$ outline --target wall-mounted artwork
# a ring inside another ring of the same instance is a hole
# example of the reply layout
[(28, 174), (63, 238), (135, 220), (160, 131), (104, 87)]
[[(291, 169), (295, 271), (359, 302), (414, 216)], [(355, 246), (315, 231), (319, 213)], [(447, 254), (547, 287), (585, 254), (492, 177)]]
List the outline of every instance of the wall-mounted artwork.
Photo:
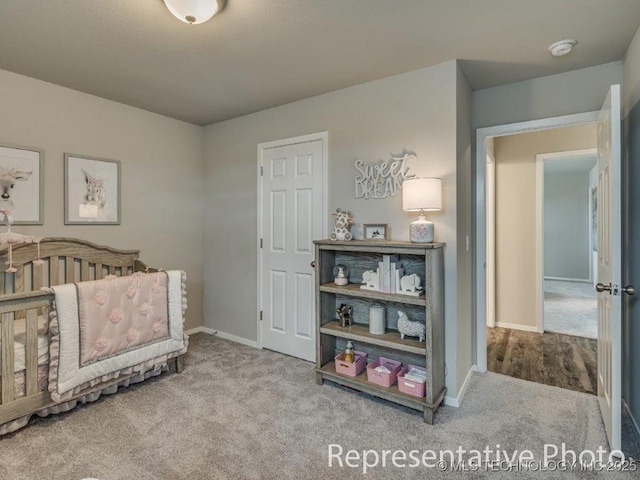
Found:
[(415, 174), (410, 174), (409, 169), (409, 161), (417, 161), (417, 156), (413, 153), (404, 150), (401, 154), (395, 155), (393, 153), (388, 161), (377, 164), (367, 165), (362, 160), (357, 160), (354, 165), (355, 169), (361, 174), (355, 176), (355, 199), (381, 199), (396, 196), (402, 188), (402, 184), (405, 179), (414, 178)]
[(26, 147), (7, 145), (2, 144), (0, 148), (0, 209), (10, 212), (13, 219), (13, 224), (36, 225), (43, 225), (43, 162), (44, 154), (42, 150)]
[(65, 154), (65, 224), (120, 224), (120, 161), (94, 158), (81, 155)]

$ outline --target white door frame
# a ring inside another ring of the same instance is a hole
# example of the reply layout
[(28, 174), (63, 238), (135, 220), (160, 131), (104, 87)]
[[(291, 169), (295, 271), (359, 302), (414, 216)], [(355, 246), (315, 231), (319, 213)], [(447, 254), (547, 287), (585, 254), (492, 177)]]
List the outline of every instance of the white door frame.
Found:
[[(597, 148), (585, 149), (559, 152), (536, 154), (536, 210), (535, 214), (536, 228), (536, 276), (537, 280), (536, 287), (536, 296), (537, 304), (536, 319), (537, 333), (544, 333), (544, 162), (550, 160), (556, 160), (571, 157), (571, 158), (582, 157), (597, 156)], [(591, 263), (592, 256), (589, 250), (589, 262)]]
[(263, 349), (261, 313), (263, 302), (262, 268), (263, 264), (261, 240), (264, 238), (263, 233), (263, 217), (262, 213), (263, 203), (262, 199), (263, 189), (263, 178), (262, 174), (264, 154), (265, 150), (275, 148), (321, 140), (323, 145), (322, 154), (322, 215), (325, 220), (322, 224), (322, 234), (325, 239), (328, 235), (328, 223), (329, 219), (328, 208), (328, 146), (329, 136), (327, 131), (268, 142), (258, 144), (257, 149), (257, 206), (258, 210), (257, 219), (257, 257), (258, 261), (257, 276), (257, 310), (256, 314), (257, 328), (257, 348)]
[(476, 170), (475, 175), (476, 199), (476, 239), (475, 246), (476, 252), (475, 275), (476, 306), (475, 311), (476, 321), (476, 367), (478, 372), (485, 372), (487, 368), (487, 338), (486, 299), (487, 291), (485, 266), (486, 262), (486, 236), (487, 232), (486, 197), (486, 142), (489, 138), (550, 129), (595, 122), (598, 115), (597, 111), (589, 112), (496, 126), (476, 129)]

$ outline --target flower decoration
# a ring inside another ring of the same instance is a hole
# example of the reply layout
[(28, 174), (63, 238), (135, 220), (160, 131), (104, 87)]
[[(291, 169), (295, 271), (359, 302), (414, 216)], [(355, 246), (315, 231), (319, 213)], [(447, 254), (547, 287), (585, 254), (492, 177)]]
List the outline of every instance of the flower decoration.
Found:
[(96, 340), (95, 345), (95, 349), (98, 351), (100, 351), (104, 349), (108, 346), (108, 341), (107, 339), (103, 337), (100, 337)]
[(126, 340), (130, 343), (132, 343), (137, 338), (138, 334), (137, 330), (135, 328), (131, 328), (127, 331), (126, 336)]
[(131, 299), (135, 296), (137, 292), (137, 288), (133, 285), (131, 285), (127, 290), (126, 294), (127, 298)]
[(103, 306), (107, 304), (109, 300), (109, 296), (105, 293), (101, 291), (100, 291), (98, 292), (97, 292), (94, 298), (95, 301), (98, 305)]
[(153, 331), (154, 333), (158, 333), (160, 331), (162, 324), (161, 326), (161, 322), (157, 321), (155, 321), (152, 326)]
[(117, 324), (123, 319), (122, 314), (120, 310), (118, 309), (113, 309), (110, 313), (108, 318), (113, 324)]
[(145, 316), (149, 314), (150, 310), (150, 306), (146, 303), (143, 303), (140, 307), (139, 311), (141, 315)]

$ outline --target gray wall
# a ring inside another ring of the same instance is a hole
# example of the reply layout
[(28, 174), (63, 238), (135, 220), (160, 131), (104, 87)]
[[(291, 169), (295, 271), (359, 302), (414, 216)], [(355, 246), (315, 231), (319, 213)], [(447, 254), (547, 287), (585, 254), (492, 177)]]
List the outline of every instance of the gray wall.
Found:
[(545, 277), (553, 277), (585, 280), (589, 280), (589, 186), (590, 180), (588, 171), (575, 172), (545, 172), (544, 177), (544, 273)]
[[(623, 197), (624, 238), (623, 255), (623, 273), (626, 284), (632, 284), (640, 289), (640, 214), (638, 208), (640, 204), (640, 30), (639, 28), (627, 52), (624, 63), (624, 82), (623, 86), (625, 115), (624, 122), (624, 140)], [(637, 294), (636, 297), (623, 296), (623, 337), (624, 341), (623, 364), (623, 396), (637, 425), (640, 424), (640, 302)]]
[[(457, 360), (458, 364), (457, 375), (458, 392), (461, 389), (471, 367), (474, 363), (471, 348), (473, 337), (473, 288), (472, 284), (473, 270), (471, 242), (473, 215), (473, 209), (471, 159), (471, 104), (472, 92), (466, 79), (458, 65), (457, 80), (457, 157), (458, 161), (457, 168), (457, 223), (458, 227), (457, 236), (457, 257), (458, 272), (457, 293), (458, 297), (457, 334)], [(469, 238), (469, 247), (466, 245)]]
[[(15, 226), (14, 231), (48, 237), (58, 236), (75, 237), (118, 248), (141, 250), (141, 259), (151, 265), (171, 269), (184, 269), (188, 275), (188, 296), (187, 329), (202, 324), (202, 128), (135, 108), (5, 71), (0, 70), (0, 142), (41, 148), (45, 150), (44, 226)], [(63, 156), (64, 152), (121, 160), (121, 181), (122, 221), (120, 226), (64, 226), (64, 201)]]
[[(355, 200), (354, 195), (354, 161), (358, 159), (373, 163), (389, 158), (389, 154), (407, 148), (415, 151), (419, 159), (414, 170), (416, 174), (440, 177), (443, 181), (444, 211), (429, 214), (429, 218), (436, 223), (436, 240), (446, 242), (445, 265), (446, 359), (449, 373), (446, 382), (450, 395), (455, 395), (458, 389), (456, 353), (471, 348), (468, 344), (458, 345), (458, 237), (470, 234), (469, 225), (458, 227), (457, 164), (465, 165), (468, 138), (459, 142), (457, 133), (466, 134), (457, 120), (468, 110), (468, 93), (463, 82), (458, 84), (459, 73), (456, 61), (451, 62), (333, 92), (205, 127), (204, 168), (204, 216), (205, 326), (251, 340), (257, 337), (256, 313), (257, 253), (257, 144), (322, 131), (329, 131), (329, 211), (339, 207), (352, 210), (356, 224), (351, 230), (360, 237), (363, 223), (389, 223), (393, 240), (408, 240), (408, 225), (415, 216), (402, 211), (401, 196), (380, 200)], [(457, 101), (458, 89), (467, 99), (461, 101), (459, 114)], [(469, 317), (461, 331), (472, 325)], [(471, 278), (465, 280), (467, 287), (471, 285)], [(315, 214), (323, 214), (318, 205)]]
[(623, 66), (621, 61), (606, 64), (510, 84), (473, 92), (473, 118), (472, 123), (473, 129), (533, 120), (584, 112), (600, 110), (610, 85), (622, 83)]

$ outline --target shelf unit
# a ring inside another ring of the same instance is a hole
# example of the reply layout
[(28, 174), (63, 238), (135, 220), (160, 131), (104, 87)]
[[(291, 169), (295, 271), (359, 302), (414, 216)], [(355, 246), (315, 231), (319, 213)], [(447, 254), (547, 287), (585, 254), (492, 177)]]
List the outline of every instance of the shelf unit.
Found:
[[(316, 274), (316, 322), (317, 326), (316, 381), (320, 384), (328, 380), (422, 412), (426, 423), (432, 424), (434, 414), (445, 396), (444, 375), (444, 277), (443, 259), (444, 243), (418, 244), (407, 242), (352, 241), (348, 242), (321, 240), (315, 242)], [(365, 370), (355, 378), (336, 373), (334, 358), (337, 353), (344, 350), (348, 340), (353, 341), (355, 348), (368, 353), (368, 363), (382, 356), (425, 367), (427, 371), (426, 397), (418, 398), (399, 392), (397, 385), (387, 388), (368, 382)], [(375, 270), (384, 255), (397, 255), (406, 275), (415, 273), (421, 278), (425, 294), (417, 297), (399, 294), (392, 294), (360, 289), (362, 273), (367, 270)], [(421, 343), (415, 338), (401, 338), (397, 328), (398, 311), (404, 311), (412, 321), (425, 321), (426, 341)], [(369, 334), (368, 322), (369, 306), (380, 303), (385, 309), (387, 332), (382, 335)], [(342, 329), (336, 319), (336, 308), (343, 303), (353, 306), (354, 325)], [(336, 264), (343, 264), (349, 267), (349, 286), (338, 286), (333, 283), (333, 270)]]

